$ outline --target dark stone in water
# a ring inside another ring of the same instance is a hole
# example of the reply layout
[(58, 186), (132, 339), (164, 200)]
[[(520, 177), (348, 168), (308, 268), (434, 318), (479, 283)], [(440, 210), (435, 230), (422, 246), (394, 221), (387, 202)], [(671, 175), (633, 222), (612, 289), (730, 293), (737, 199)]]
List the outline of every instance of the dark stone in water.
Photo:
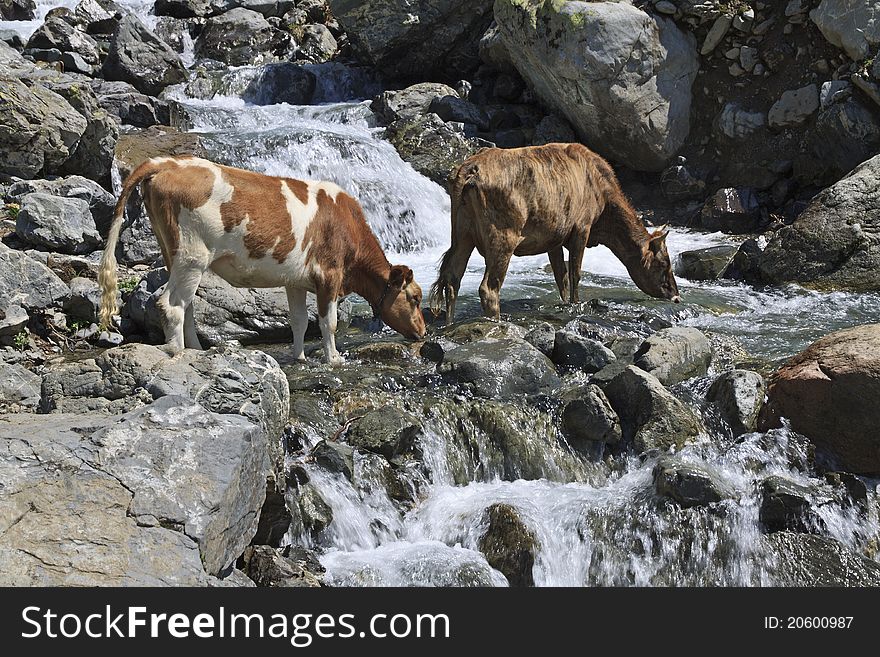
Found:
[(543, 322), (530, 330), (525, 336), (525, 340), (531, 344), (545, 355), (551, 357), (553, 352), (556, 336), (556, 331), (552, 325), (547, 322)]
[(589, 373), (598, 372), (610, 363), (615, 361), (616, 357), (613, 352), (598, 341), (586, 338), (569, 331), (556, 331), (552, 359), (554, 363), (568, 367), (579, 369)]
[(322, 587), (324, 568), (313, 553), (303, 548), (288, 546), (283, 552), (268, 546), (260, 545), (247, 548), (242, 558), (243, 569), (246, 575), (260, 587)]
[(748, 188), (725, 188), (717, 191), (706, 203), (701, 213), (701, 219), (702, 227), (706, 230), (737, 234), (748, 233), (755, 230), (761, 217), (759, 202), (753, 190)]
[(350, 446), (325, 440), (319, 443), (314, 448), (311, 453), (312, 456), (319, 465), (330, 472), (342, 473), (347, 479), (351, 480), (353, 476), (354, 465), (353, 464), (353, 450)]
[(868, 490), (866, 484), (856, 476), (852, 474), (844, 472), (829, 472), (824, 475), (827, 482), (835, 488), (842, 504), (856, 507), (867, 513), (868, 505)]
[(760, 511), (760, 521), (769, 532), (786, 530), (804, 533), (813, 533), (824, 528), (823, 523), (812, 508), (812, 497), (818, 492), (789, 480), (773, 475), (764, 480), (761, 485), (762, 501)]
[(278, 547), (286, 534), (291, 522), (291, 514), (287, 508), (284, 495), (278, 491), (274, 483), (270, 481), (267, 485), (266, 497), (261, 510), (257, 531), (251, 542), (252, 545), (267, 545)]
[(486, 511), (488, 518), (488, 528), (479, 541), (479, 548), (491, 566), (504, 574), (511, 586), (534, 587), (533, 568), (538, 545), (535, 535), (525, 524), (514, 507), (508, 504), (498, 503), (490, 506)]
[(287, 103), (293, 105), (307, 105), (311, 103), (316, 89), (316, 77), (312, 72), (301, 66), (287, 62), (267, 64), (261, 68), (260, 72), (248, 86), (242, 94), (243, 100), (258, 105), (270, 105), (282, 103)]
[(828, 537), (780, 531), (772, 534), (765, 539), (777, 557), (774, 575), (775, 584), (781, 586), (811, 587), (822, 586), (880, 586), (880, 565), (862, 555), (857, 553)]
[(622, 438), (619, 418), (599, 386), (591, 384), (566, 394), (570, 399), (565, 405), (562, 412), (562, 426), (567, 437), (574, 442), (573, 446), (577, 447), (577, 443), (582, 441), (590, 443), (597, 442), (611, 444), (618, 444)]
[(389, 460), (407, 453), (411, 453), (416, 449), (423, 435), (423, 428), (416, 417), (391, 406), (385, 406), (368, 412), (358, 419), (353, 420), (346, 436), (347, 443), (356, 447), (385, 456)]
[(653, 481), (657, 494), (674, 501), (683, 508), (715, 504), (734, 495), (732, 488), (716, 473), (704, 467), (682, 461), (676, 457), (662, 457), (653, 470)]
[(690, 251), (682, 252), (675, 263), (675, 274), (691, 280), (716, 280), (721, 276), (733, 259), (740, 248), (734, 245), (720, 245), (712, 247)]

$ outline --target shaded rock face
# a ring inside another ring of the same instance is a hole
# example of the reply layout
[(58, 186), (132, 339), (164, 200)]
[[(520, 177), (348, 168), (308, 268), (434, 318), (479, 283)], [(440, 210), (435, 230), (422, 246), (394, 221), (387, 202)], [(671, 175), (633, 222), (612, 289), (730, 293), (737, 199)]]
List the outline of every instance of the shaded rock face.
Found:
[(243, 556), (245, 574), (259, 587), (322, 587), (324, 568), (313, 553), (303, 548), (288, 546), (282, 551), (263, 545), (248, 547)]
[(566, 117), (586, 144), (611, 160), (638, 170), (660, 171), (688, 137), (692, 85), (699, 66), (695, 38), (681, 31), (671, 20), (651, 16), (626, 3), (545, 2), (537, 0), (495, 0), (495, 17), (514, 64), (519, 72), (534, 88), (543, 101)]
[(787, 530), (805, 533), (815, 532), (823, 527), (821, 520), (815, 512), (812, 505), (815, 491), (783, 477), (773, 475), (761, 482), (761, 505), (759, 513), (759, 517), (762, 524), (769, 532)]
[(830, 43), (841, 48), (854, 60), (864, 60), (880, 42), (880, 9), (875, 2), (850, 2), (846, 0), (823, 0), (810, 13), (810, 19), (816, 24), (823, 35)]
[(22, 252), (11, 249), (4, 244), (0, 244), (0, 307), (7, 311), (12, 304), (29, 311), (41, 310), (63, 302), (70, 294), (70, 289), (60, 278), (45, 265)]
[(440, 83), (426, 82), (413, 85), (401, 90), (387, 90), (378, 95), (371, 103), (371, 108), (379, 117), (383, 121), (389, 124), (399, 119), (414, 119), (426, 113), (434, 100), (438, 98), (456, 95), (456, 91), (447, 85)]
[(565, 405), (562, 412), (562, 428), (569, 440), (573, 442), (576, 448), (580, 442), (592, 443), (597, 442), (615, 445), (621, 441), (622, 437), (619, 418), (605, 395), (598, 386), (591, 384), (565, 396), (572, 397)]
[(777, 565), (774, 575), (776, 585), (805, 587), (828, 586), (880, 586), (880, 566), (875, 562), (847, 548), (833, 539), (815, 535), (780, 531), (769, 535), (765, 539), (777, 556)]
[(212, 414), (185, 398), (168, 397), (119, 418), (91, 415), (9, 416), (0, 431), (0, 469), (5, 486), (0, 493), (0, 517), (7, 519), (0, 537), (0, 581), (4, 585), (93, 585), (188, 586), (207, 584), (207, 571), (218, 572), (237, 558), (254, 532), (264, 489), (265, 451), (254, 435), (261, 430), (240, 416)]
[(713, 247), (680, 253), (675, 263), (675, 274), (691, 280), (715, 280), (722, 277), (738, 250), (738, 246), (730, 245), (722, 245)]
[(498, 503), (490, 506), (486, 511), (487, 527), (479, 542), (479, 549), (485, 556), (489, 565), (504, 574), (511, 586), (528, 587), (534, 586), (533, 569), (536, 554), (539, 547), (535, 535), (524, 523), (514, 507), (508, 504)]
[(599, 342), (579, 335), (569, 331), (556, 331), (552, 358), (553, 362), (566, 367), (575, 368), (590, 373), (597, 372), (610, 363), (615, 361), (616, 357), (612, 351)]
[(710, 231), (718, 231), (734, 234), (741, 234), (753, 232), (761, 219), (759, 202), (753, 190), (746, 188), (741, 189), (725, 188), (719, 190), (708, 199), (701, 212), (700, 220), (703, 228)]
[(683, 508), (714, 504), (734, 496), (734, 490), (718, 474), (705, 467), (684, 461), (677, 457), (662, 457), (653, 470), (653, 479), (655, 490), (659, 496), (672, 500)]
[(41, 84), (34, 84), (29, 87), (16, 79), (0, 77), (4, 92), (0, 99), (0, 148), (5, 155), (0, 162), (0, 172), (25, 178), (32, 178), (42, 174), (56, 173), (73, 153), (87, 126), (87, 120), (72, 107), (64, 98)]
[(153, 96), (158, 96), (165, 87), (184, 81), (186, 77), (185, 69), (178, 55), (133, 15), (128, 13), (120, 21), (111, 39), (109, 51), (103, 67), (104, 76), (109, 80), (117, 80), (130, 83), (143, 93)]
[(796, 282), (819, 288), (859, 291), (880, 290), (880, 204), (880, 155), (863, 163), (844, 178), (816, 196), (793, 224), (776, 232), (764, 251), (759, 263), (760, 275), (768, 283)]
[(106, 234), (110, 224), (115, 203), (115, 196), (95, 182), (81, 176), (73, 175), (49, 180), (27, 180), (14, 183), (8, 188), (7, 195), (15, 202), (20, 204), (25, 196), (34, 192), (38, 192), (57, 197), (80, 199), (87, 202), (96, 226), (101, 234)]
[(716, 404), (722, 417), (731, 429), (735, 437), (754, 431), (757, 424), (758, 415), (763, 404), (766, 391), (766, 385), (762, 376), (756, 372), (735, 369), (721, 374), (713, 383), (707, 394), (707, 399)]
[(759, 430), (779, 426), (782, 418), (788, 418), (793, 430), (804, 435), (819, 447), (826, 449), (849, 471), (861, 474), (880, 475), (880, 408), (876, 402), (880, 397), (880, 324), (870, 324), (832, 333), (814, 343), (787, 363), (770, 378), (768, 390), (768, 402), (760, 413)]
[(438, 371), (446, 383), (458, 384), (479, 396), (488, 398), (545, 393), (558, 386), (560, 381), (550, 360), (530, 344), (521, 339), (487, 339), (458, 346), (445, 354), (443, 362), (438, 365)]
[(77, 53), (87, 64), (96, 65), (99, 61), (99, 52), (97, 42), (91, 37), (77, 29), (61, 17), (49, 16), (45, 21), (32, 35), (27, 44), (27, 48), (46, 49), (56, 49), (63, 53), (68, 52)]
[(87, 202), (77, 198), (63, 198), (37, 192), (24, 196), (21, 201), (21, 208), (16, 219), (16, 233), (23, 240), (35, 246), (59, 252), (73, 254), (89, 253), (98, 249), (102, 242), (98, 233)]
[(674, 327), (662, 329), (644, 341), (635, 354), (633, 363), (638, 367), (652, 374), (664, 385), (671, 385), (693, 377), (706, 374), (712, 355), (711, 345), (705, 335), (697, 329), (686, 327)]
[(346, 436), (347, 442), (356, 447), (383, 455), (390, 460), (409, 452), (416, 448), (423, 434), (423, 430), (418, 419), (391, 406), (387, 406), (368, 412), (353, 422)]
[(34, 0), (0, 0), (0, 17), (4, 20), (13, 21), (32, 20), (35, 16), (35, 4)]
[(381, 0), (328, 0), (330, 8), (349, 38), (357, 56), (363, 61), (374, 66), (390, 79), (438, 79), (450, 81), (459, 79), (479, 66), (478, 41), (492, 21), (492, 0), (414, 0), (404, 3)]
[(658, 448), (680, 447), (698, 437), (704, 429), (701, 422), (687, 406), (667, 391), (655, 377), (634, 366), (628, 366), (604, 385), (603, 391), (620, 418), (623, 440), (631, 444), (640, 452)]
[(196, 56), (217, 60), (235, 66), (260, 64), (273, 61), (290, 45), (290, 35), (276, 29), (257, 12), (239, 7), (208, 20), (195, 43)]

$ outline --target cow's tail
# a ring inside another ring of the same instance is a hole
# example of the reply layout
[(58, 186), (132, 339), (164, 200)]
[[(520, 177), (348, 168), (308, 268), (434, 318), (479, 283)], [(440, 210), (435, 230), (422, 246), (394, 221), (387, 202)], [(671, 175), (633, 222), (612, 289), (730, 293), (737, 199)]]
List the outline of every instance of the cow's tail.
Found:
[(115, 207), (112, 221), (108, 234), (98, 273), (98, 282), (101, 293), (100, 311), (99, 316), (101, 330), (108, 329), (112, 322), (112, 318), (118, 310), (117, 305), (118, 284), (117, 277), (117, 261), (115, 253), (120, 233), (127, 201), (133, 190), (142, 182), (156, 174), (160, 170), (161, 165), (152, 161), (148, 160), (136, 168), (127, 178), (123, 184), (123, 188)]
[(429, 307), (436, 317), (443, 310), (447, 311), (446, 323), (452, 323), (451, 315), (460, 282), (460, 275), (454, 269), (454, 262), (458, 246), (458, 225), (464, 200), (463, 195), (467, 187), (476, 173), (476, 167), (462, 165), (451, 178), (451, 210), (450, 214), (451, 222), (451, 246), (443, 255), (439, 266), (438, 277), (431, 287), (428, 298)]

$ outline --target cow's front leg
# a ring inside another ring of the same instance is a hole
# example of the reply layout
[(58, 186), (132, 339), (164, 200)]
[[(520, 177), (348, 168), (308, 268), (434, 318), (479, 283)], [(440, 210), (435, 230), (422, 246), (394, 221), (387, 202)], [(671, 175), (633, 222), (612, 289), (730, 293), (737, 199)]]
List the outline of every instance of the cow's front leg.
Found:
[(496, 319), (500, 319), (500, 291), (504, 281), (513, 251), (510, 249), (487, 259), (486, 268), (479, 290), (483, 311), (485, 316)]
[(289, 310), (289, 316), (293, 339), (293, 354), (295, 359), (303, 362), (305, 361), (304, 350), (304, 339), (306, 331), (308, 327), (308, 314), (306, 302), (306, 290), (292, 287), (286, 287)]
[(548, 251), (549, 260), (553, 274), (563, 303), (569, 303), (568, 278), (568, 274), (563, 251), (561, 246)]
[(343, 364), (344, 360), (337, 350), (335, 342), (335, 334), (337, 327), (337, 295), (323, 291), (318, 291), (317, 297), (319, 316), (319, 326), (322, 334), (325, 362), (334, 366)]

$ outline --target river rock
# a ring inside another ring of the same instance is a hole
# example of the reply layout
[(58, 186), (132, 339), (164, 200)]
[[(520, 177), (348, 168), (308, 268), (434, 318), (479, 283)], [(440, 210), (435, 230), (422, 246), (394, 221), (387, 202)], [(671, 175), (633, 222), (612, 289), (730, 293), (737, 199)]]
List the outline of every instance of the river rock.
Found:
[(5, 21), (23, 21), (35, 19), (35, 4), (34, 0), (0, 0), (0, 18)]
[(275, 28), (262, 17), (259, 13), (239, 7), (208, 20), (195, 43), (195, 52), (198, 57), (213, 59), (233, 66), (254, 65), (274, 61), (289, 47), (290, 35)]
[(424, 434), (421, 424), (417, 418), (392, 406), (385, 406), (368, 412), (353, 421), (346, 435), (346, 441), (351, 445), (372, 452), (378, 453), (390, 460), (417, 449)]
[(333, 510), (320, 493), (313, 485), (307, 483), (297, 487), (296, 503), (293, 521), (295, 527), (301, 527), (317, 539), (320, 533), (330, 525), (333, 520)]
[(486, 65), (495, 71), (504, 72), (513, 71), (514, 67), (507, 49), (497, 24), (493, 22), (480, 39), (478, 48), (480, 60)]
[(317, 464), (329, 472), (342, 474), (347, 480), (352, 481), (354, 470), (354, 451), (351, 446), (331, 441), (323, 440), (312, 449), (311, 454)]
[(128, 82), (145, 94), (157, 97), (166, 86), (182, 82), (186, 79), (185, 69), (178, 55), (132, 14), (126, 14), (120, 21), (111, 39), (108, 54), (103, 66), (103, 72), (106, 79)]
[(880, 43), (880, 9), (873, 1), (822, 0), (817, 7), (810, 11), (810, 17), (828, 42), (844, 50), (850, 58), (857, 61), (865, 59)]
[(620, 420), (601, 388), (593, 383), (564, 395), (568, 400), (562, 409), (562, 428), (568, 438), (576, 447), (579, 442), (592, 443), (596, 442), (614, 445), (618, 444), (622, 438)]
[(655, 490), (660, 497), (670, 499), (683, 508), (716, 504), (723, 500), (734, 497), (734, 490), (718, 473), (701, 464), (690, 463), (677, 456), (662, 456), (654, 467), (652, 476)]
[(487, 562), (506, 577), (511, 586), (534, 587), (533, 567), (539, 546), (534, 533), (526, 526), (513, 506), (502, 503), (496, 503), (488, 507), (485, 514), (487, 526), (485, 533), (479, 538), (479, 548), (486, 558)]
[(556, 329), (548, 322), (542, 322), (529, 330), (523, 337), (525, 340), (540, 351), (545, 355), (552, 358), (554, 348), (556, 339)]
[(96, 227), (103, 234), (107, 234), (115, 205), (115, 196), (95, 182), (81, 176), (74, 175), (50, 180), (25, 180), (16, 182), (10, 185), (6, 193), (12, 201), (20, 204), (25, 196), (34, 192), (38, 192), (57, 197), (80, 199), (87, 202)]
[(411, 119), (401, 119), (391, 124), (386, 131), (385, 138), (390, 141), (403, 159), (412, 165), (415, 170), (442, 186), (446, 187), (450, 173), (466, 159), (477, 152), (479, 148), (476, 143), (456, 131), (435, 114), (431, 113)]
[(300, 547), (290, 546), (280, 550), (264, 545), (254, 545), (246, 549), (243, 556), (245, 574), (259, 587), (322, 587), (324, 569), (313, 552)]
[(316, 75), (304, 67), (288, 62), (280, 62), (267, 64), (261, 67), (252, 81), (240, 95), (244, 101), (258, 105), (267, 105), (283, 103), (294, 105), (307, 105), (311, 103), (316, 89)]
[[(101, 296), (100, 288), (96, 282), (90, 279), (75, 277), (69, 283), (71, 292), (70, 296), (63, 305), (64, 312), (72, 319), (88, 323), (96, 323), (98, 319), (98, 313), (100, 308)], [(117, 296), (117, 301), (121, 303), (121, 295)]]
[(78, 198), (66, 198), (35, 192), (24, 196), (21, 201), (21, 207), (16, 220), (16, 233), (24, 242), (51, 250), (66, 253), (90, 253), (101, 247), (101, 238), (96, 228), (87, 202)]
[(314, 63), (321, 63), (330, 60), (336, 53), (338, 49), (338, 43), (331, 32), (325, 25), (319, 24), (305, 25), (302, 29), (302, 36), (297, 54), (298, 58), (302, 58)]
[(155, 125), (168, 125), (171, 120), (171, 110), (168, 101), (158, 99), (141, 93), (133, 86), (125, 82), (117, 81), (94, 81), (93, 88), (98, 99), (99, 106), (117, 118), (123, 124), (140, 128), (148, 128)]
[(11, 404), (28, 408), (34, 408), (39, 401), (41, 380), (40, 376), (17, 363), (6, 363), (0, 359), (0, 407), (6, 407)]
[(749, 233), (755, 231), (761, 218), (760, 207), (757, 197), (751, 188), (722, 188), (707, 200), (701, 212), (701, 225), (706, 230), (737, 234)]
[(628, 366), (604, 385), (603, 391), (620, 418), (623, 441), (630, 443), (640, 452), (657, 448), (666, 450), (673, 446), (678, 448), (698, 437), (704, 430), (701, 421), (687, 406), (665, 389), (662, 383), (650, 374), (634, 366)]
[(0, 161), (0, 172), (24, 178), (32, 178), (42, 173), (49, 174), (57, 172), (74, 151), (87, 127), (87, 120), (72, 107), (65, 99), (42, 84), (36, 83), (28, 87), (19, 80), (0, 77), (4, 92), (0, 97), (0, 149), (5, 155)]
[(713, 382), (707, 394), (707, 399), (716, 404), (722, 417), (736, 436), (754, 431), (757, 424), (758, 415), (763, 404), (766, 391), (766, 386), (763, 378), (760, 374), (751, 371), (734, 369), (723, 373)]
[(759, 516), (760, 521), (769, 532), (785, 530), (806, 533), (814, 533), (825, 526), (812, 507), (815, 490), (783, 477), (773, 475), (763, 480), (760, 487), (761, 501)]
[(61, 279), (44, 264), (19, 251), (11, 249), (0, 242), (0, 304), (4, 304), (7, 310), (11, 304), (19, 305), (28, 311), (42, 310), (54, 306), (59, 306), (70, 295), (70, 289)]
[(765, 540), (776, 556), (773, 572), (774, 583), (779, 586), (800, 587), (880, 586), (880, 564), (846, 547), (837, 541), (829, 537), (780, 531), (767, 536)]
[(797, 282), (818, 288), (860, 291), (880, 290), (880, 241), (875, 237), (880, 229), (880, 156), (876, 156), (859, 166), (844, 178), (816, 196), (793, 224), (777, 231), (763, 252), (759, 262), (760, 275), (768, 283)]
[(434, 97), (427, 111), (438, 115), (444, 122), (458, 122), (476, 126), (480, 130), (485, 131), (489, 129), (489, 116), (480, 108), (466, 100), (459, 98), (457, 94)]
[(571, 331), (556, 331), (552, 356), (553, 363), (567, 367), (579, 369), (589, 373), (597, 372), (616, 359), (614, 353), (600, 342), (580, 335)]
[(780, 426), (781, 418), (788, 418), (793, 430), (805, 436), (818, 446), (830, 451), (849, 472), (870, 475), (880, 475), (880, 407), (875, 401), (880, 398), (880, 324), (869, 324), (831, 333), (814, 343), (787, 363), (770, 378), (768, 392), (768, 401), (760, 413), (759, 429)]
[(570, 124), (565, 120), (554, 114), (550, 114), (539, 121), (535, 128), (531, 144), (536, 146), (551, 143), (567, 143), (577, 141), (575, 133)]
[[(150, 495), (151, 490), (130, 491), (117, 477), (107, 473), (97, 461), (103, 456), (114, 457), (93, 439), (98, 430), (114, 423), (114, 418), (93, 415), (24, 415), (7, 415), (0, 428), (0, 476), (5, 484), (0, 491), (0, 517), (5, 518), (0, 535), (0, 583), (4, 586), (124, 586), (194, 586), (208, 583), (197, 542), (181, 530), (161, 526), (153, 513), (153, 522), (141, 515), (140, 522), (128, 511), (137, 493)], [(205, 428), (186, 429), (179, 424), (185, 417), (176, 416), (167, 408), (156, 413), (156, 428), (167, 432), (172, 424), (179, 437), (205, 433)], [(212, 415), (204, 421), (221, 432), (230, 427)], [(184, 447), (185, 443), (169, 440), (158, 448)], [(123, 451), (116, 456), (121, 459), (137, 457)], [(201, 468), (205, 464), (194, 462), (180, 466)]]
[(707, 336), (697, 329), (686, 327), (674, 327), (662, 329), (645, 340), (635, 354), (633, 363), (638, 367), (652, 374), (664, 385), (672, 385), (693, 377), (705, 375), (712, 357), (712, 351)]
[(493, 0), (411, 0), (405, 4), (380, 0), (328, 0), (329, 7), (350, 39), (355, 53), (362, 61), (380, 70), (387, 78), (405, 80), (459, 78), (476, 69), (479, 64), (478, 41), (492, 21)]
[(679, 276), (692, 280), (702, 281), (719, 279), (725, 271), (740, 248), (735, 245), (721, 245), (680, 253), (675, 261), (675, 273)]
[(521, 339), (485, 339), (458, 346), (446, 353), (443, 362), (438, 365), (438, 370), (445, 383), (459, 385), (478, 396), (492, 398), (547, 393), (560, 384), (559, 379), (551, 361), (533, 346)]
[[(266, 17), (281, 17), (295, 6), (294, 0), (157, 0), (155, 4), (155, 13), (159, 16), (170, 16), (178, 18), (200, 18), (216, 16), (235, 8), (241, 7), (257, 12)], [(299, 4), (304, 4), (303, 0)]]
[(74, 8), (72, 15), (68, 18), (75, 26), (91, 35), (111, 35), (114, 31), (124, 13), (123, 9), (117, 4), (111, 0), (80, 0)]
[(98, 45), (92, 37), (77, 29), (61, 17), (55, 17), (49, 16), (45, 21), (31, 36), (27, 44), (28, 49), (56, 49), (62, 53), (69, 52), (76, 53), (82, 57), (85, 62), (91, 65), (97, 65), (100, 59)]
[(542, 101), (565, 116), (585, 143), (612, 160), (638, 170), (660, 171), (683, 144), (689, 134), (691, 87), (700, 66), (693, 35), (681, 31), (672, 20), (647, 14), (627, 3), (602, 2), (588, 3), (566, 1), (546, 3), (535, 0), (496, 0), (495, 17), (517, 70), (531, 84)]
[(762, 112), (745, 110), (736, 103), (731, 102), (726, 104), (718, 118), (718, 127), (723, 134), (731, 139), (741, 139), (747, 137), (765, 127), (767, 123), (767, 116)]
[(370, 107), (384, 123), (389, 124), (400, 119), (414, 119), (426, 114), (434, 99), (457, 95), (454, 89), (442, 83), (424, 82), (398, 90), (390, 90), (384, 91), (373, 100)]
[(3, 298), (0, 302), (0, 342), (8, 344), (26, 327), (30, 319), (28, 313), (22, 306), (15, 302)]
[(768, 115), (768, 123), (771, 128), (784, 128), (798, 125), (802, 123), (819, 108), (819, 89), (814, 83), (801, 88), (787, 91), (771, 106)]

